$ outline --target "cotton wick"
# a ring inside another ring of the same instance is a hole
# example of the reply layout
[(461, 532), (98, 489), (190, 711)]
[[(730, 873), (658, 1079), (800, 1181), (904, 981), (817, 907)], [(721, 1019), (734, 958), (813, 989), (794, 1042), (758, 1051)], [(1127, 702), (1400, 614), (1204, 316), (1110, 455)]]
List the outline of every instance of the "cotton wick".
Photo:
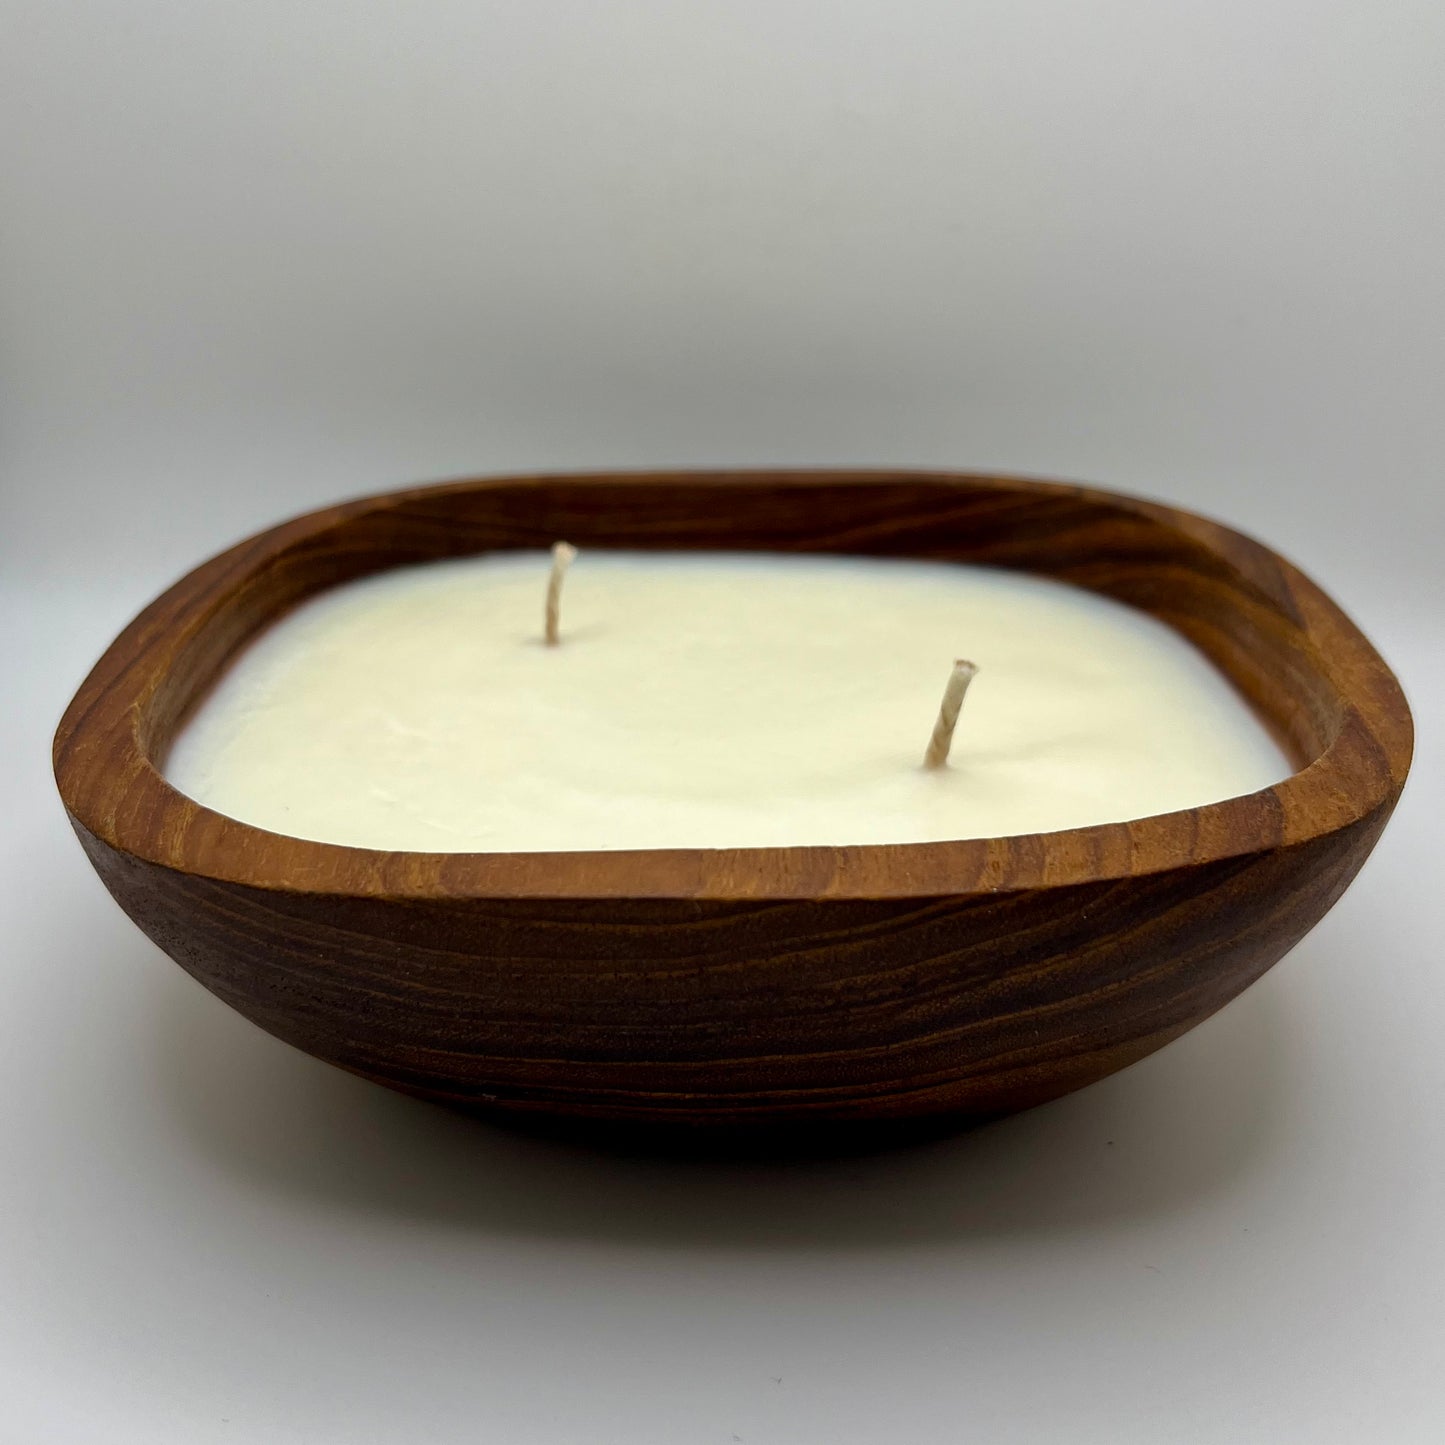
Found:
[(946, 765), (965, 694), (978, 669), (973, 662), (958, 658), (955, 662), (947, 683), (939, 711), (924, 759), (924, 768), (939, 769)]
[(547, 588), (545, 610), (545, 643), (554, 647), (560, 642), (559, 625), (560, 599), (563, 580), (568, 567), (577, 556), (577, 549), (564, 541), (558, 541), (551, 549), (552, 565)]

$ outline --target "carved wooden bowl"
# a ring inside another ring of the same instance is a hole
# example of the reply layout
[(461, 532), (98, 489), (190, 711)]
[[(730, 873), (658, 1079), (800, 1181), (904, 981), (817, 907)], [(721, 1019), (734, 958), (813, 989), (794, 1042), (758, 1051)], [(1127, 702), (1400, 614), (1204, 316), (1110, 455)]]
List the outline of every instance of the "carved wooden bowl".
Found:
[[(747, 1126), (893, 1124), (932, 1115), (974, 1120), (1026, 1108), (1092, 1082), (1161, 1047), (1232, 999), (1296, 943), (1341, 895), (1379, 836), (1407, 776), (1412, 719), (1396, 680), (1362, 634), (1311, 581), (1260, 543), (1189, 513), (1092, 489), (979, 475), (761, 472), (480, 479), (371, 497), (288, 521), (206, 562), (149, 606), (107, 650), (68, 708), (55, 739), (55, 771), (66, 809), (97, 872), (133, 921), (206, 987), (268, 1031), (320, 1058), (391, 1087), (462, 1107), (617, 1123)], [(1279, 738), (1300, 770), (1274, 787), (1221, 803), (1125, 823), (1001, 839), (881, 846), (501, 854), (380, 852), (279, 836), (210, 811), (170, 787), (157, 766), (189, 708), (247, 639), (306, 596), (360, 575), (431, 558), (549, 545), (560, 536), (586, 547), (849, 553), (981, 563), (1047, 574), (1148, 611), (1191, 639), (1227, 674)]]

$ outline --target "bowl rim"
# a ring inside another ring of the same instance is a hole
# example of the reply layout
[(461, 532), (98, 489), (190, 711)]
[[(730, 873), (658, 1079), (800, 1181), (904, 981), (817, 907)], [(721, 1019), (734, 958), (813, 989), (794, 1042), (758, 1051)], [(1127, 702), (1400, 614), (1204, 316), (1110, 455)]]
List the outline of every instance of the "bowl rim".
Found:
[[(73, 697), (54, 736), (53, 763), (61, 798), (80, 837), (134, 860), (207, 880), (274, 892), (408, 900), (631, 899), (768, 902), (949, 897), (1101, 883), (1234, 860), (1309, 842), (1390, 809), (1404, 784), (1413, 750), (1413, 723), (1400, 683), (1363, 634), (1331, 599), (1291, 563), (1249, 537), (1192, 512), (1114, 491), (1006, 474), (889, 468), (836, 470), (763, 468), (479, 476), (389, 491), (301, 514), (258, 533), (200, 564), (154, 600), (114, 640)], [(943, 842), (753, 848), (700, 848), (511, 853), (425, 853), (361, 848), (282, 835), (210, 810), (173, 787), (153, 761), (149, 725), (152, 703), (181, 645), (284, 551), (324, 537), (357, 517), (461, 492), (544, 486), (849, 486), (892, 482), (993, 489), (1100, 503), (1189, 535), (1243, 582), (1242, 557), (1264, 564), (1276, 589), (1283, 588), (1312, 662), (1343, 703), (1340, 725), (1320, 755), (1276, 784), (1246, 795), (1151, 817), (1050, 832)]]

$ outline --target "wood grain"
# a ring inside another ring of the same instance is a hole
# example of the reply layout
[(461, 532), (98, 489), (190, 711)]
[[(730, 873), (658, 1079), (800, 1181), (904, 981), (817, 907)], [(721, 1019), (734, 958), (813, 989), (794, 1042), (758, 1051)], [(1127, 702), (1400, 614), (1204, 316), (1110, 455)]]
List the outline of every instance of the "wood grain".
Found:
[[(159, 597), (111, 645), (73, 700), (55, 736), (55, 777), (78, 836), (107, 887), (141, 928), (212, 991), (279, 1038), (378, 1082), (460, 1106), (629, 1123), (729, 1126), (878, 1124), (921, 1116), (988, 1117), (1033, 1105), (1098, 1079), (1176, 1037), (1244, 989), (1312, 927), (1354, 877), (1388, 818), (1409, 770), (1413, 727), (1399, 684), (1364, 637), (1314, 584), (1264, 546), (1193, 514), (1088, 488), (1002, 477), (895, 472), (742, 472), (478, 479), (367, 498), (286, 522), (210, 560)], [(981, 563), (1047, 574), (1147, 610), (1192, 639), (1233, 680), (1300, 767), (1278, 786), (1215, 805), (1119, 824), (1022, 837), (914, 845), (540, 854), (394, 854), (283, 837), (213, 813), (170, 788), (157, 768), (188, 711), (249, 637), (309, 595), (353, 577), (430, 558), (551, 545), (559, 536), (585, 547), (837, 552)]]

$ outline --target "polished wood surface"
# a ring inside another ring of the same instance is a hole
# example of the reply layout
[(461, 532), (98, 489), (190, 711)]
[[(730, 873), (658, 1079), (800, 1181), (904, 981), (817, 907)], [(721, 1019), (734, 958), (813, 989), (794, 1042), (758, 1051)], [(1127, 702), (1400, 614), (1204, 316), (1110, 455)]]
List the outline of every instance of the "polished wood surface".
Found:
[[(1364, 637), (1316, 586), (1267, 547), (1190, 513), (1089, 488), (1000, 477), (879, 471), (700, 473), (477, 479), (363, 499), (286, 522), (208, 561), (151, 604), (108, 649), (67, 709), (54, 742), (56, 781), (79, 838), (108, 889), (145, 932), (212, 991), (281, 1039), (378, 1082), (458, 1105), (612, 1121), (741, 1126), (993, 1116), (1054, 1098), (1140, 1058), (1209, 1015), (1265, 971), (1321, 917), (1353, 878), (1389, 817), (1410, 765), (1412, 722), (1398, 683)], [(1192, 639), (1233, 680), (1300, 767), (1276, 787), (1215, 805), (1129, 822), (1040, 835), (919, 845), (530, 854), (395, 854), (282, 837), (212, 812), (170, 788), (158, 768), (189, 710), (249, 637), (312, 593), (373, 571), (439, 557), (550, 545), (561, 536), (582, 547), (838, 552), (980, 563), (1042, 573), (1145, 609)]]

